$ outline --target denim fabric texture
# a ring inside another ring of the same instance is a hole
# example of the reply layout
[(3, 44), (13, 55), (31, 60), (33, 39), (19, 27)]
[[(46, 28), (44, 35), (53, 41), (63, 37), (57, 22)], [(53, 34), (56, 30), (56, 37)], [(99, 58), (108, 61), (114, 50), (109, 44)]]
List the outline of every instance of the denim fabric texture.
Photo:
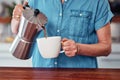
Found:
[[(98, 40), (96, 32), (98, 30), (104, 26), (110, 21), (113, 16), (112, 12), (111, 12), (108, 0), (65, 0), (65, 1), (62, 5), (61, 0), (29, 0), (29, 4), (32, 8), (37, 9), (38, 9), (47, 16), (48, 20), (47, 24), (44, 26), (46, 27), (48, 36), (61, 36), (62, 38), (66, 38), (71, 39), (78, 43), (85, 44), (94, 44), (98, 42)], [(57, 58), (46, 59), (41, 56), (37, 46), (36, 39), (39, 38), (44, 37), (44, 32), (42, 31), (40, 31), (37, 35), (34, 40), (34, 44), (32, 46), (31, 50), (33, 67), (37, 67), (52, 68), (97, 68), (97, 61), (96, 57), (92, 57), (88, 56), (77, 55), (73, 57), (67, 57), (64, 53), (60, 54)]]

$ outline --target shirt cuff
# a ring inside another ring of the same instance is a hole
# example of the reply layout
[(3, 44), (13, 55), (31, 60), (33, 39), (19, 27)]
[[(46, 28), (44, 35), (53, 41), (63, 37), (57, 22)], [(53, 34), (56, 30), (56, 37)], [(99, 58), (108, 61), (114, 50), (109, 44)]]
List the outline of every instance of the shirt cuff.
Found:
[(108, 14), (107, 14), (96, 22), (95, 25), (95, 29), (96, 31), (103, 27), (108, 23), (109, 23), (113, 16), (114, 16), (112, 12), (110, 11), (109, 10)]

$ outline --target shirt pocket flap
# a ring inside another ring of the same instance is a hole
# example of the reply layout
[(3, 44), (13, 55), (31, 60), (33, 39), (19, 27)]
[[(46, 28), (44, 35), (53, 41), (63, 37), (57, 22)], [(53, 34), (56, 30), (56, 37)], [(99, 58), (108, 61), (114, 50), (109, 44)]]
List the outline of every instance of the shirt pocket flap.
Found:
[(92, 12), (88, 11), (78, 10), (71, 10), (71, 17), (78, 17), (89, 18), (89, 20), (92, 16)]

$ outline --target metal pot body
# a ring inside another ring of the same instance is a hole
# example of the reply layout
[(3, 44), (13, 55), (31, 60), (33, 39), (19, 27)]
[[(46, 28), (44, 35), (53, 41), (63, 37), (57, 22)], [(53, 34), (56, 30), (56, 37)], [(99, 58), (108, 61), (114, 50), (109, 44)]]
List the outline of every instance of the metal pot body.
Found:
[(13, 55), (15, 57), (19, 59), (25, 60), (30, 58), (31, 57), (30, 50), (32, 43), (28, 42), (27, 42), (19, 37), (20, 36), (16, 36), (16, 37), (10, 49), (10, 51)]
[(27, 10), (26, 8), (23, 12), (23, 14), (22, 14), (20, 23), (18, 33), (14, 41), (13, 42), (12, 47), (11, 45), (10, 51), (13, 55), (14, 57), (24, 60), (29, 59), (31, 57), (30, 50), (31, 47), (33, 42), (34, 38), (36, 35), (38, 31), (39, 28), (40, 30), (40, 28), (42, 29), (41, 27), (46, 24), (47, 20), (46, 16), (44, 14), (40, 13), (38, 9), (34, 9), (36, 10), (29, 8)]
[(25, 18), (23, 15), (21, 18), (19, 29), (18, 36), (27, 41), (32, 42), (32, 41), (34, 37), (37, 33), (38, 29), (38, 25), (30, 22), (26, 19)]
[(14, 52), (13, 51), (13, 56), (17, 57), (15, 58), (23, 59), (23, 60), (31, 58), (30, 49), (32, 44), (31, 43), (27, 43), (22, 40), (20, 40)]

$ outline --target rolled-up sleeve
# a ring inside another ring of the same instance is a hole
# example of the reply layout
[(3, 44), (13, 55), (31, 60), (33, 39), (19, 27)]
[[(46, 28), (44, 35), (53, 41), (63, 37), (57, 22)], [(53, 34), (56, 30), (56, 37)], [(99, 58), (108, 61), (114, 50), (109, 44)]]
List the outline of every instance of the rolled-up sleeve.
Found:
[(106, 25), (106, 24), (110, 22), (111, 18), (114, 16), (110, 9), (110, 6), (108, 0), (99, 0), (99, 1), (96, 14), (95, 23), (95, 30), (98, 30)]

